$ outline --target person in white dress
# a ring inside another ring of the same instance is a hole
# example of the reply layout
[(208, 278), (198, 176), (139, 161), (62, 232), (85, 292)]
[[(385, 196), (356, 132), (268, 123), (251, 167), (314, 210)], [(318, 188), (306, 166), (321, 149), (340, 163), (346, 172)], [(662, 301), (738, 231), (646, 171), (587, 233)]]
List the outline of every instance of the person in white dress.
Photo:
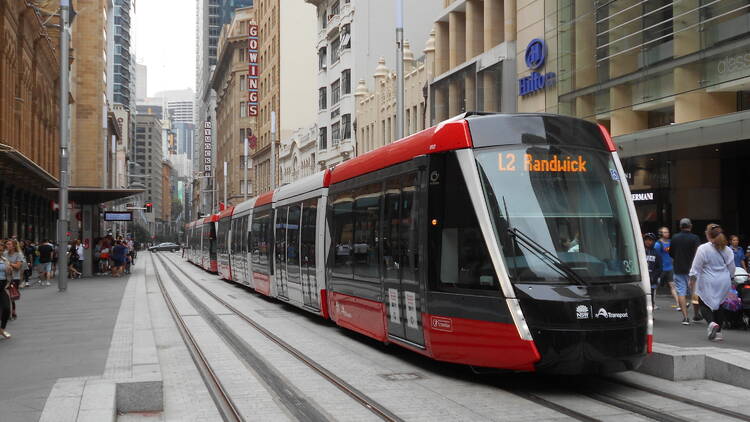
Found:
[(708, 224), (706, 231), (707, 242), (699, 246), (694, 257), (689, 275), (691, 282), (695, 279), (701, 313), (708, 323), (707, 333), (709, 340), (717, 341), (722, 340), (721, 330), (722, 316), (719, 307), (730, 289), (735, 268), (734, 257), (721, 227), (717, 224)]

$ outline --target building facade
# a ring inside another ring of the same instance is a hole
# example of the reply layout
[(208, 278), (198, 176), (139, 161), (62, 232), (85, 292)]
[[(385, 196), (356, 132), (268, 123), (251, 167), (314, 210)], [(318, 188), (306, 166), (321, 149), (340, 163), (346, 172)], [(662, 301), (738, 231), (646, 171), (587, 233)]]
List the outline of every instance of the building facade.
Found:
[(151, 214), (146, 214), (150, 222), (155, 222), (156, 218), (161, 216), (163, 212), (163, 191), (162, 182), (163, 178), (162, 141), (162, 127), (161, 116), (162, 110), (139, 105), (136, 116), (136, 126), (135, 143), (131, 153), (133, 157), (134, 164), (131, 168), (131, 185), (142, 185), (144, 192), (144, 200), (153, 204), (153, 210)]
[(187, 101), (168, 101), (166, 105), (167, 105), (167, 112), (171, 117), (175, 123), (188, 123), (192, 124), (194, 119), (193, 114), (194, 101), (191, 100)]
[[(382, 56), (388, 62), (395, 63), (395, 31), (383, 28), (395, 28), (395, 11), (391, 4), (385, 8), (379, 0), (305, 0), (317, 7), (317, 33), (315, 51), (317, 55), (317, 124), (319, 128), (318, 163), (321, 168), (329, 168), (357, 154), (355, 139), (354, 120), (358, 104), (354, 94), (356, 81), (364, 80), (368, 90), (378, 89), (370, 80)], [(418, 40), (417, 48), (421, 51), (431, 29), (434, 17), (443, 8), (440, 0), (425, 0), (417, 2), (405, 2), (404, 19), (404, 39)]]
[[(300, 1), (258, 0), (255, 5), (256, 18), (259, 29), (259, 47), (258, 56), (260, 71), (258, 83), (257, 128), (256, 132), (257, 142), (251, 153), (253, 168), (253, 192), (258, 194), (271, 190), (273, 177), (273, 185), (278, 186), (279, 178), (278, 154), (280, 140), (290, 136), (293, 131), (302, 127), (308, 127), (315, 122), (315, 110), (316, 60), (314, 47), (316, 30), (315, 15), (315, 8), (308, 4)], [(274, 170), (271, 163), (272, 111), (276, 116), (275, 152), (276, 157)]]
[[(241, 203), (247, 190), (247, 196), (252, 196), (252, 181), (244, 179), (244, 166), (249, 163), (244, 151), (244, 140), (251, 137), (256, 129), (256, 117), (249, 116), (249, 99), (248, 82), (249, 78), (248, 51), (249, 27), (255, 24), (255, 10), (251, 8), (241, 8), (235, 10), (234, 18), (230, 24), (223, 26), (219, 42), (218, 61), (212, 77), (212, 88), (216, 93), (216, 127), (214, 131), (214, 142), (216, 146), (216, 164), (217, 172), (216, 185), (219, 196), (223, 198), (226, 184), (227, 202), (231, 204)], [(248, 179), (252, 178), (252, 169), (248, 168)], [(227, 173), (222, 172), (226, 161)]]
[(290, 137), (282, 139), (280, 146), (279, 156), (280, 178), (280, 185), (282, 186), (311, 175), (319, 171), (319, 167), (316, 160), (318, 132), (317, 124), (307, 128), (302, 128), (294, 131)]
[[(742, 169), (750, 165), (750, 14), (746, 1), (727, 0), (719, 2), (679, 1), (624, 1), (610, 2), (576, 1), (545, 2), (541, 1), (518, 2), (518, 49), (517, 62), (519, 78), (530, 77), (533, 71), (548, 80), (551, 73), (555, 82), (518, 97), (518, 111), (544, 111), (575, 116), (598, 122), (610, 130), (617, 145), (636, 203), (636, 208), (643, 230), (652, 231), (663, 225), (674, 228), (681, 217), (691, 217), (699, 234), (707, 222), (721, 223), (727, 232), (750, 236), (747, 211), (750, 207), (750, 195)], [(529, 69), (526, 57), (538, 57), (537, 50), (547, 59), (534, 69)]]
[[(359, 80), (355, 93), (357, 102), (356, 111), (356, 148), (357, 154), (362, 154), (390, 143), (396, 140), (396, 75), (386, 67), (386, 60), (381, 58), (379, 66), (373, 75), (375, 90), (369, 91), (364, 80)], [(407, 136), (429, 127), (430, 118), (427, 87), (432, 79), (434, 66), (434, 33), (431, 33), (422, 57), (418, 60), (414, 59), (408, 42), (404, 41), (404, 135)]]
[(435, 23), (435, 76), (430, 87), (431, 92), (432, 124), (436, 123), (466, 111), (516, 112), (516, 0), (443, 0), (444, 8)]
[(110, 186), (111, 180), (107, 177), (113, 164), (112, 159), (111, 143), (107, 137), (108, 107), (107, 101), (108, 85), (107, 75), (108, 61), (113, 58), (108, 49), (108, 38), (111, 32), (107, 26), (108, 18), (112, 12), (112, 3), (104, 0), (79, 0), (73, 3), (74, 8), (78, 12), (71, 28), (72, 38), (71, 43), (73, 62), (71, 70), (71, 95), (75, 101), (70, 114), (70, 185), (78, 187), (105, 188)]
[(59, 94), (58, 79), (59, 59), (57, 54), (59, 39), (59, 31), (48, 30), (44, 24), (45, 16), (41, 8), (30, 2), (7, 2), (0, 2), (0, 84), (0, 176), (0, 236), (6, 238), (13, 235), (36, 240), (47, 239), (55, 235), (54, 215), (49, 201), (54, 197), (46, 189), (56, 186), (59, 172)]

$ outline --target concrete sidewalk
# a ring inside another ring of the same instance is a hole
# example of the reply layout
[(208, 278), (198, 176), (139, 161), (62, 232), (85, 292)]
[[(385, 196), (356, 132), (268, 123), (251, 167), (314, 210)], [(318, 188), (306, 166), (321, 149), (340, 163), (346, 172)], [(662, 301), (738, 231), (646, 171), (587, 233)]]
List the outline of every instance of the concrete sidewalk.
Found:
[(23, 289), (18, 304), (18, 320), (9, 322), (7, 329), (14, 336), (9, 340), (0, 340), (0, 414), (3, 422), (34, 421), (39, 419), (51, 389), (59, 378), (97, 376), (103, 373), (119, 308), (128, 279), (127, 275), (121, 278), (99, 277), (84, 279), (70, 280), (67, 291), (60, 294), (55, 284), (45, 288)]
[[(714, 347), (750, 351), (750, 330), (734, 329), (724, 329), (722, 332), (724, 340), (720, 342), (715, 342), (707, 340), (707, 324), (703, 321), (686, 326), (681, 324), (682, 314), (672, 307), (674, 301), (671, 296), (656, 296), (656, 305), (660, 308), (654, 311), (654, 341), (659, 343), (682, 347)], [(693, 309), (689, 307), (689, 317), (693, 317)]]

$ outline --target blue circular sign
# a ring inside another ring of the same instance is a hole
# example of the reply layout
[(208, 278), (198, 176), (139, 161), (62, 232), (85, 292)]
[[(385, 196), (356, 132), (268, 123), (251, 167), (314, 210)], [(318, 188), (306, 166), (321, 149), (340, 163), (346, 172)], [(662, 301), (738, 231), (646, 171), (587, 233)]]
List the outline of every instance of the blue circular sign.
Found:
[(544, 40), (536, 38), (530, 41), (526, 49), (525, 56), (525, 62), (528, 68), (534, 70), (540, 68), (544, 64), (546, 56), (546, 45)]

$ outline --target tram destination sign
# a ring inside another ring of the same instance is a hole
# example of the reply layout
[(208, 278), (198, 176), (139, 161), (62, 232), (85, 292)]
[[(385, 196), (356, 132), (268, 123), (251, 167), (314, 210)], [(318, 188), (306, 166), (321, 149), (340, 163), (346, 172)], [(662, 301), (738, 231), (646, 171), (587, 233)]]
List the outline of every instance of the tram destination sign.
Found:
[(503, 172), (514, 172), (518, 171), (531, 172), (584, 173), (588, 172), (588, 163), (582, 155), (572, 156), (562, 156), (554, 155), (551, 157), (537, 157), (532, 154), (519, 154), (511, 152), (502, 152), (498, 154), (498, 171)]

